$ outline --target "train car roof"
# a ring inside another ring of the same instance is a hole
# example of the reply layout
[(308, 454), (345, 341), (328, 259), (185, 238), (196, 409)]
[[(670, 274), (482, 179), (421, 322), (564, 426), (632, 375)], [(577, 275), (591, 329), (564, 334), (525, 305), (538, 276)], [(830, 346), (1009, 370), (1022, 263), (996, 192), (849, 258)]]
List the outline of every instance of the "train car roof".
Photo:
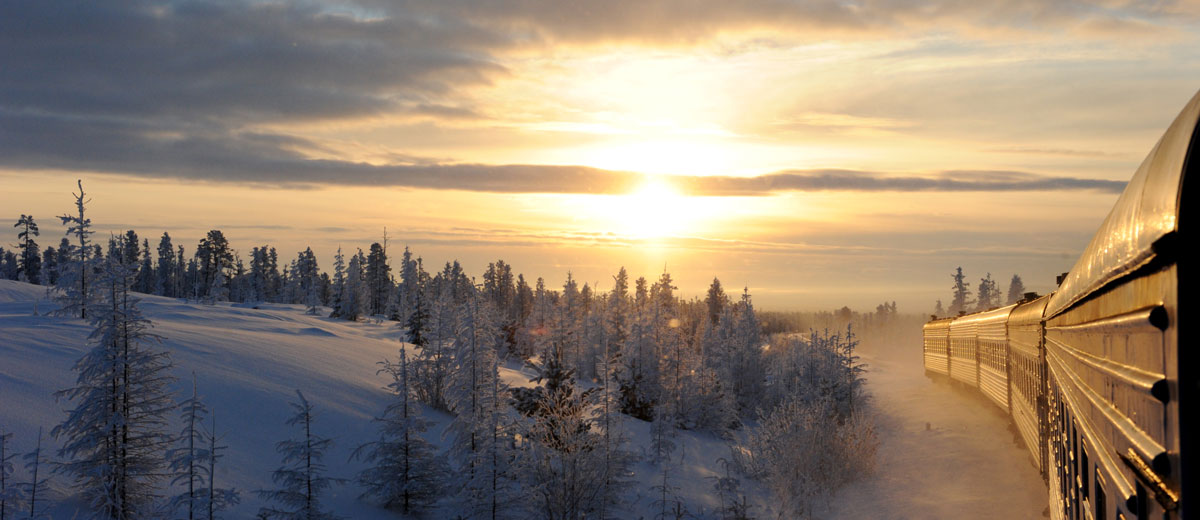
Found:
[(1183, 109), (1142, 163), (1091, 241), (1049, 302), (1045, 314), (1047, 318), (1055, 316), (1112, 281), (1154, 260), (1156, 254), (1154, 246), (1160, 239), (1178, 230), (1184, 168), (1200, 114), (1200, 91)]
[(1010, 315), (1010, 320), (1015, 320), (1023, 322), (1038, 322), (1042, 318), (1049, 299), (1053, 297), (1053, 293), (1030, 300), (1018, 303)]
[(1007, 319), (1008, 316), (1016, 306), (1016, 303), (1002, 307), (993, 309), (986, 311), (982, 311), (957, 317), (954, 320), (954, 325), (958, 325), (969, 324), (999, 319)]

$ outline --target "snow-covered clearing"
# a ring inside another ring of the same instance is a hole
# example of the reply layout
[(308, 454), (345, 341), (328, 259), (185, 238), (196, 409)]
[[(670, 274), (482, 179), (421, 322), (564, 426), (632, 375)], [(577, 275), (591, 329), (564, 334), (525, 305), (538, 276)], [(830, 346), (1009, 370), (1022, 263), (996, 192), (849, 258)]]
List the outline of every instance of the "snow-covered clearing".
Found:
[(877, 406), (880, 445), (875, 475), (850, 485), (835, 496), (827, 519), (875, 519), (886, 520), (962, 518), (985, 519), (1041, 519), (1047, 504), (1047, 491), (1027, 451), (1017, 443), (1004, 413), (981, 397), (923, 376), (918, 329), (915, 338), (903, 338), (886, 346), (867, 343), (858, 352), (868, 367), (867, 384)]

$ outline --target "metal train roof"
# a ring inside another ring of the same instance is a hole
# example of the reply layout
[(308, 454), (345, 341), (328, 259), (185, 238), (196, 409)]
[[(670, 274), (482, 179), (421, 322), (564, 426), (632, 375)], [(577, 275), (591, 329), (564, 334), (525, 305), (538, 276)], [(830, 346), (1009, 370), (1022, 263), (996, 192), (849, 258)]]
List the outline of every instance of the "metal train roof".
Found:
[(1184, 167), (1200, 113), (1200, 91), (1185, 107), (1142, 163), (1095, 235), (1048, 304), (1045, 317), (1055, 316), (1115, 279), (1153, 260), (1155, 242), (1178, 229)]

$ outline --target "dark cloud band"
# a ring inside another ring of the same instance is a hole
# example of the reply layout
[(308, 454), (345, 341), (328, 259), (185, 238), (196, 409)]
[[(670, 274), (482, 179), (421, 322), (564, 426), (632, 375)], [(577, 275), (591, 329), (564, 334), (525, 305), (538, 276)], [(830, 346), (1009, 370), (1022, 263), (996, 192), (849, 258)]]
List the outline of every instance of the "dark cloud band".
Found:
[[(621, 194), (634, 190), (646, 178), (643, 174), (571, 165), (504, 165), (435, 163), (417, 160), (411, 163), (383, 165), (339, 160), (307, 158), (295, 149), (315, 146), (301, 138), (253, 133), (212, 132), (196, 137), (162, 136), (139, 125), (112, 121), (99, 125), (79, 125), (67, 118), (0, 111), (0, 166), (15, 169), (51, 169), (115, 174), (141, 177), (298, 188), (329, 186), (373, 186), (511, 193)], [(759, 196), (791, 191), (928, 192), (1001, 191), (1095, 191), (1118, 194), (1126, 183), (1108, 180), (1043, 176), (1023, 172), (960, 170), (921, 175), (851, 170), (822, 169), (785, 171), (752, 177), (670, 175), (671, 183), (687, 194), (707, 196)]]

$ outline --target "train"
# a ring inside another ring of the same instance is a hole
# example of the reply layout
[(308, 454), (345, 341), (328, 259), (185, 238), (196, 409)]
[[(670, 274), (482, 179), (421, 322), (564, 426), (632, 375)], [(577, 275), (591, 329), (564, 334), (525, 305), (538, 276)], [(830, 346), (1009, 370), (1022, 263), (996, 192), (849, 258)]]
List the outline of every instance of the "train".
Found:
[(1071, 270), (1060, 277), (1056, 290), (1042, 297), (1029, 292), (1018, 304), (947, 318), (932, 317), (923, 327), (923, 364), (926, 375), (977, 391), (990, 404), (1007, 414), (1048, 488), (1048, 510), (1054, 520), (1175, 520), (1200, 516), (1200, 505), (1189, 506), (1200, 485), (1200, 462), (1196, 462), (1196, 434), (1200, 409), (1200, 342), (1187, 319), (1195, 302), (1196, 254), (1187, 251), (1197, 240), (1200, 207), (1191, 201), (1200, 189), (1200, 91), (1178, 115), (1136, 171), (1105, 220)]

